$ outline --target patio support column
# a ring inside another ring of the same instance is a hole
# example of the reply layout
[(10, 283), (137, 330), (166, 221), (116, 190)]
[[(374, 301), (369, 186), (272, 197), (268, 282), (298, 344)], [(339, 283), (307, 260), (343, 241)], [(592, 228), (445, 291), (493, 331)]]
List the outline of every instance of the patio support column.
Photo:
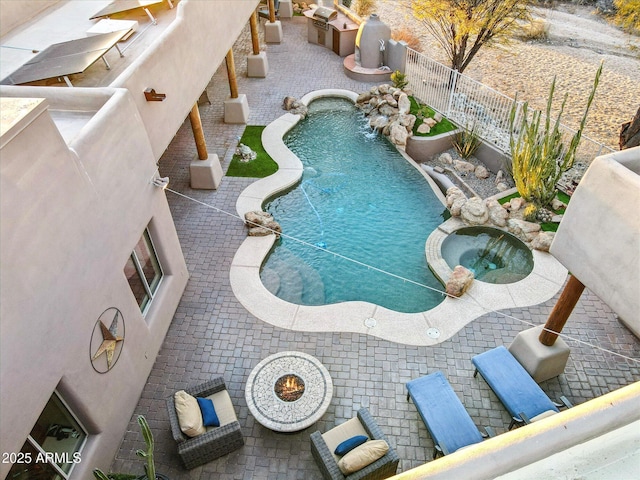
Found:
[(226, 55), (226, 62), (228, 79), (230, 91), (230, 98), (224, 102), (224, 119), (225, 123), (240, 124), (246, 124), (249, 117), (249, 108), (247, 98), (245, 94), (239, 94), (238, 89), (233, 52), (231, 48)]
[(573, 275), (570, 275), (569, 279), (562, 293), (548, 318), (543, 330), (539, 337), (539, 341), (544, 345), (549, 346), (553, 346), (564, 326), (584, 290), (585, 285)]
[(220, 163), (219, 158), (216, 154), (209, 156), (207, 149), (205, 137), (197, 101), (190, 111), (189, 117), (197, 149), (197, 156), (190, 164), (190, 184), (192, 189), (203, 189), (210, 190), (217, 189), (223, 176), (222, 168)]
[(252, 48), (253, 54), (247, 57), (247, 76), (251, 78), (266, 78), (268, 71), (268, 65), (266, 52), (260, 52), (258, 22), (258, 16), (257, 11), (255, 11), (250, 18), (250, 25), (252, 44)]
[(190, 112), (189, 117), (192, 129), (196, 144), (198, 156), (199, 160), (206, 160), (208, 157), (207, 147), (198, 106), (196, 102)]
[(283, 35), (282, 34), (282, 26), (280, 20), (276, 20), (275, 8), (274, 4), (274, 0), (269, 0), (268, 6), (269, 12), (269, 21), (265, 23), (265, 43), (281, 43)]

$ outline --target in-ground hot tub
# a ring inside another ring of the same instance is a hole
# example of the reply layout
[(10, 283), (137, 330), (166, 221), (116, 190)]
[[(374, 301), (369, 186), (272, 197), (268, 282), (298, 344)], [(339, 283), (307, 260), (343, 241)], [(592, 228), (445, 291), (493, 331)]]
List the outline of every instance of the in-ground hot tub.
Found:
[(446, 237), (442, 243), (441, 252), (443, 258), (451, 269), (460, 264), (473, 272), (476, 279), (487, 283), (500, 284), (514, 283), (523, 279), (533, 270), (533, 256), (530, 249), (518, 238), (505, 231), (495, 228), (479, 226), (466, 227), (456, 230)]

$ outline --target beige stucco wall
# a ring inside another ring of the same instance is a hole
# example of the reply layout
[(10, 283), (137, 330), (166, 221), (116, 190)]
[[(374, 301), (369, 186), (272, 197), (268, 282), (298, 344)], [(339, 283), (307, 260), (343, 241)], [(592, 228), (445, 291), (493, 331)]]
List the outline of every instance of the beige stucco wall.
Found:
[[(81, 111), (96, 111), (76, 140), (67, 146), (46, 108), (3, 146), (0, 155), (1, 227), (0, 231), (2, 300), (0, 306), (0, 382), (3, 392), (0, 414), (2, 451), (18, 452), (53, 391), (57, 387), (92, 436), (83, 453), (82, 462), (75, 467), (73, 478), (90, 478), (90, 468), (109, 465), (120, 442), (175, 311), (189, 276), (164, 192), (150, 183), (156, 169), (155, 157), (130, 92), (121, 89), (59, 89), (18, 87), (0, 90), (2, 96), (32, 96), (51, 97), (48, 103)], [(154, 239), (165, 277), (144, 319), (122, 269), (147, 224)], [(90, 362), (89, 345), (96, 319), (109, 307), (118, 307), (126, 320), (126, 341), (116, 366), (106, 374), (95, 373)], [(11, 465), (1, 464), (0, 476), (4, 477)]]
[(550, 249), (551, 253), (578, 279), (613, 309), (636, 335), (640, 337), (640, 146), (596, 158), (591, 164), (573, 195)]
[(17, 27), (27, 22), (48, 8), (60, 2), (62, 0), (0, 0), (0, 36), (4, 36)]
[[(258, 4), (259, 0), (218, 0), (214, 1), (182, 0), (176, 7), (178, 11), (174, 22), (153, 45), (117, 78), (110, 86), (127, 88), (132, 94), (147, 130), (155, 155), (159, 158), (211, 79), (243, 28), (247, 26), (250, 17)], [(167, 94), (163, 102), (147, 102), (142, 92), (147, 88), (154, 88), (157, 92)], [(217, 87), (229, 91), (229, 87), (226, 83)], [(235, 58), (236, 64), (245, 59)]]

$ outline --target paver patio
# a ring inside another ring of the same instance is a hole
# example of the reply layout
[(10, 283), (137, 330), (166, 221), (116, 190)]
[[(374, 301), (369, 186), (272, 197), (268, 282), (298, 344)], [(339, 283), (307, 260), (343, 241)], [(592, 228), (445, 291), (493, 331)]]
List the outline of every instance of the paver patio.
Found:
[[(499, 345), (508, 345), (519, 331), (544, 323), (557, 298), (537, 306), (487, 314), (465, 327), (454, 337), (434, 347), (406, 346), (359, 334), (339, 333), (303, 333), (273, 327), (249, 314), (235, 298), (229, 283), (230, 262), (248, 232), (241, 219), (234, 216), (237, 195), (254, 179), (224, 177), (217, 191), (192, 190), (189, 186), (189, 164), (197, 153), (188, 118), (159, 162), (161, 176), (170, 176), (168, 198), (191, 276), (185, 292), (134, 414), (145, 414), (156, 437), (157, 470), (174, 479), (318, 479), (322, 477), (311, 455), (309, 434), (317, 429), (324, 431), (353, 416), (360, 407), (368, 407), (400, 456), (399, 471), (405, 471), (430, 460), (433, 444), (414, 406), (406, 401), (405, 382), (439, 369), (444, 373), (477, 425), (489, 425), (501, 434), (509, 426), (509, 416), (485, 382), (473, 377), (472, 356)], [(305, 18), (283, 19), (284, 43), (266, 46), (269, 66), (268, 79), (247, 79), (245, 59), (251, 46), (248, 28), (233, 48), (240, 92), (247, 95), (251, 111), (249, 124), (265, 125), (284, 113), (281, 107), (284, 96), (301, 97), (309, 91), (326, 88), (342, 88), (360, 92), (372, 86), (346, 78), (342, 70), (342, 60), (330, 50), (307, 42)], [(256, 422), (247, 407), (243, 391), (250, 372), (263, 358), (282, 350), (298, 350), (317, 357), (331, 373), (335, 393), (326, 414), (315, 425), (295, 434), (274, 433)], [(189, 472), (183, 469), (170, 433), (164, 398), (187, 386), (196, 384), (218, 375), (224, 376), (245, 436), (246, 446), (226, 456)], [(552, 399), (566, 395), (575, 405), (640, 379), (640, 363), (567, 339), (572, 350), (565, 374), (540, 384)], [(616, 318), (611, 310), (586, 289), (562, 333), (581, 341), (634, 358), (640, 358), (640, 343)], [(210, 154), (218, 154), (225, 172), (245, 125), (223, 124), (223, 102), (229, 94), (225, 65), (221, 66), (208, 87), (209, 104), (199, 107)], [(142, 463), (134, 451), (144, 445), (134, 415), (111, 470), (142, 473)], [(215, 207), (209, 207), (175, 194), (171, 189)]]

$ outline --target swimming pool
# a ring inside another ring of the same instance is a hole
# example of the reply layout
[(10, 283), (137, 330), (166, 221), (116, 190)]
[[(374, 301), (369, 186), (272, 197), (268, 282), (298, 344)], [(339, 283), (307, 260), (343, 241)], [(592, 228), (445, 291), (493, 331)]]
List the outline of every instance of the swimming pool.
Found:
[[(300, 122), (284, 136), (285, 145), (302, 161), (304, 171), (301, 181), (292, 189), (265, 202), (264, 207), (280, 224), (285, 235), (276, 244), (262, 267), (260, 275), (263, 283), (269, 291), (283, 300), (302, 305), (324, 305), (350, 301), (366, 301), (399, 312), (422, 312), (433, 308), (443, 300), (442, 286), (429, 270), (425, 256), (425, 242), (428, 236), (443, 220), (444, 207), (421, 172), (413, 165), (385, 138), (370, 131), (365, 118), (350, 101), (338, 98), (320, 98), (309, 104), (309, 117)], [(341, 257), (347, 257), (372, 268), (348, 261)], [(392, 274), (381, 273), (378, 269)]]

